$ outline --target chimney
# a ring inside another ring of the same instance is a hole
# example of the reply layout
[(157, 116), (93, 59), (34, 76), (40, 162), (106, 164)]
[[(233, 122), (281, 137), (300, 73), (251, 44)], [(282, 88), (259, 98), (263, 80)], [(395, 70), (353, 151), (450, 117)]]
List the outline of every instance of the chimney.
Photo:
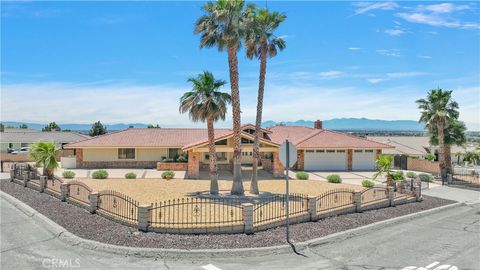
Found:
[(322, 123), (322, 121), (320, 120), (318, 120), (314, 122), (314, 128), (317, 129), (321, 129), (323, 128)]

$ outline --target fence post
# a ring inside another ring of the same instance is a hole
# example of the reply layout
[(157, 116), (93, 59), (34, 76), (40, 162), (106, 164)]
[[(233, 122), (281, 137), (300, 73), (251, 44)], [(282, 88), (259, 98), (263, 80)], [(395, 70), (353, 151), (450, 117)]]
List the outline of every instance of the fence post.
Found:
[(89, 200), (90, 204), (89, 208), (89, 212), (93, 214), (96, 212), (98, 206), (98, 202), (99, 194), (98, 192), (93, 192), (89, 194)]
[(27, 184), (29, 180), (29, 173), (27, 172), (23, 172), (22, 175), (23, 179), (23, 183), (24, 187), (27, 187)]
[(356, 208), (356, 212), (361, 212), (361, 192), (354, 192), (354, 200)]
[(10, 181), (13, 182), (15, 175), (15, 170), (11, 170), (10, 173)]
[(44, 192), (47, 182), (47, 177), (45, 176), (40, 176), (40, 183), (39, 192), (42, 193)]
[(415, 195), (417, 203), (418, 201), (422, 201), (423, 199), (421, 193), (421, 188), (422, 182), (418, 182), (418, 186), (415, 189)]
[(447, 174), (447, 184), (450, 184), (448, 185), (452, 184), (453, 178), (452, 174)]
[(317, 220), (317, 215), (316, 202), (317, 198), (314, 196), (308, 196), (308, 202), (307, 206), (308, 208), (308, 212), (310, 215), (310, 220), (313, 221)]
[(244, 232), (247, 234), (252, 234), (253, 232), (253, 207), (254, 205), (250, 203), (242, 203), (243, 212), (244, 226)]
[(388, 194), (389, 202), (390, 206), (395, 206), (395, 192), (393, 187), (388, 187)]
[(146, 232), (147, 230), (148, 232), (148, 227), (150, 219), (150, 213), (149, 211), (152, 207), (151, 203), (150, 205), (139, 205), (138, 208), (137, 216), (138, 222), (138, 230)]
[(61, 201), (66, 201), (67, 196), (68, 198), (69, 190), (69, 184), (67, 183), (61, 183), (60, 187), (61, 193)]

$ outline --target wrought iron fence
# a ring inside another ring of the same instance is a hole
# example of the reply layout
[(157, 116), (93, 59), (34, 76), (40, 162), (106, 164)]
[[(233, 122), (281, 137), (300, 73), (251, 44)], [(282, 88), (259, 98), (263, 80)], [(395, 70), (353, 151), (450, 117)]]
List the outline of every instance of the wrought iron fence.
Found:
[(92, 189), (90, 188), (85, 184), (79, 181), (70, 181), (68, 184), (69, 187), (68, 192), (68, 199), (71, 200), (85, 204), (89, 205), (89, 196), (92, 191)]
[(326, 192), (320, 195), (316, 199), (316, 209), (317, 213), (328, 211), (344, 207), (355, 205), (354, 195), (356, 191), (349, 189), (335, 189)]
[(242, 201), (238, 199), (208, 198), (182, 198), (155, 203), (149, 211), (150, 217), (149, 226), (163, 228), (191, 228), (215, 226), (220, 227), (239, 225), (243, 224), (243, 214)]
[(14, 177), (18, 179), (22, 179), (23, 175), (24, 172), (28, 172), (32, 171), (32, 167), (30, 164), (24, 163), (16, 163), (14, 166)]
[(138, 215), (137, 217), (139, 203), (135, 200), (124, 194), (110, 190), (105, 191), (100, 191), (98, 196), (97, 207), (98, 212), (114, 218), (117, 218), (124, 222), (132, 224), (136, 224), (138, 221)]
[[(256, 226), (267, 223), (279, 221), (286, 219), (286, 215), (285, 210), (287, 194), (282, 194), (280, 195), (275, 195), (271, 197), (265, 198), (260, 199), (260, 202), (254, 204), (253, 215), (253, 222), (254, 226)], [(289, 215), (293, 217), (299, 215), (308, 213), (308, 196), (303, 194), (289, 194)]]
[(473, 171), (466, 171), (463, 173), (457, 173), (452, 176), (452, 180), (453, 184), (461, 184), (476, 185), (480, 185), (480, 176), (477, 172), (472, 170)]
[(361, 202), (362, 204), (366, 204), (374, 202), (383, 200), (388, 199), (388, 189), (384, 187), (374, 187), (362, 191), (361, 194)]

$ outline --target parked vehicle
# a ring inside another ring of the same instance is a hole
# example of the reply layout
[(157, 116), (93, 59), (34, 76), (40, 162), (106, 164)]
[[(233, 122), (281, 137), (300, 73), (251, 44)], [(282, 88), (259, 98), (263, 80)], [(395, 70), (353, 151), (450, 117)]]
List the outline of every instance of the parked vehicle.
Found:
[(12, 154), (28, 154), (30, 151), (30, 147), (21, 147), (20, 149), (12, 152)]

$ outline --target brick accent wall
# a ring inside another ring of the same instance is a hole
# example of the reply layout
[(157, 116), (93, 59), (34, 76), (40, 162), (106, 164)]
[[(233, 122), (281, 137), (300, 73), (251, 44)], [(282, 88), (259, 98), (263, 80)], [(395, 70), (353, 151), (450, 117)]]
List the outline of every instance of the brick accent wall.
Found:
[(76, 163), (78, 168), (81, 168), (81, 165), (83, 161), (83, 149), (79, 148), (77, 148), (75, 152), (76, 152)]
[(297, 153), (297, 158), (296, 169), (302, 171), (304, 170), (304, 151), (306, 150), (298, 150)]
[(274, 177), (283, 177), (284, 175), (285, 169), (282, 165), (279, 159), (278, 152), (274, 152), (273, 155), (273, 167), (272, 172)]
[(156, 167), (158, 171), (172, 170), (175, 171), (186, 171), (188, 167), (188, 163), (185, 162), (181, 163), (173, 163), (157, 162), (157, 167)]
[(347, 149), (347, 170), (350, 171), (352, 170), (353, 166), (353, 149)]
[(192, 178), (194, 179), (199, 177), (200, 161), (200, 153), (196, 152), (193, 152), (193, 150), (189, 150), (188, 153), (187, 175), (188, 178)]
[(407, 168), (408, 170), (412, 170), (430, 173), (435, 174), (440, 174), (440, 171), (439, 162), (430, 162), (432, 161), (418, 159), (408, 158), (407, 161)]

